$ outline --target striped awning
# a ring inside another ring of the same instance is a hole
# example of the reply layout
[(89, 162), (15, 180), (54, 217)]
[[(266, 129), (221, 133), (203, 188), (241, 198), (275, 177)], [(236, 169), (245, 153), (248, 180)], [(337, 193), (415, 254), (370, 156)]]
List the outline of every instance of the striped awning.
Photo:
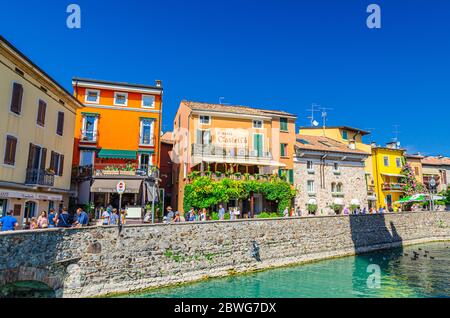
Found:
[(97, 157), (99, 158), (108, 159), (125, 159), (136, 160), (137, 156), (137, 152), (136, 151), (126, 150), (103, 149), (101, 149), (98, 153)]

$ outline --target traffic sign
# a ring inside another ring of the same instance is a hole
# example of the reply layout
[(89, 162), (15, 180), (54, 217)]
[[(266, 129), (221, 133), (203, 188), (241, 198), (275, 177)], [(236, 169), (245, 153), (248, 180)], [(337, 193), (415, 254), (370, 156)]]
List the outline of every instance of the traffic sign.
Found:
[(124, 193), (126, 189), (126, 185), (124, 181), (119, 181), (116, 186), (117, 193), (121, 195), (122, 194)]

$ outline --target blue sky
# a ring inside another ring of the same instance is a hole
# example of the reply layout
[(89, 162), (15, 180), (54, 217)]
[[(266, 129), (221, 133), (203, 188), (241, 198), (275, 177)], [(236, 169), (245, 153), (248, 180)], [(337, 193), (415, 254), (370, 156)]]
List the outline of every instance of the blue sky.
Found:
[[(365, 140), (383, 144), (394, 137), (394, 125), (399, 125), (399, 140), (411, 152), (450, 155), (450, 36), (450, 1), (440, 0), (338, 1), (316, 0), (222, 0), (160, 1), (72, 0), (68, 1), (30, 0), (2, 2), (0, 13), (0, 33), (70, 91), (72, 76), (147, 84), (153, 84), (155, 79), (161, 79), (165, 88), (163, 126), (165, 130), (171, 129), (174, 115), (182, 99), (217, 103), (222, 96), (225, 103), (286, 110), (298, 114), (298, 126), (309, 125), (307, 110), (313, 102), (329, 108), (328, 125), (349, 125), (371, 130), (373, 134)], [(71, 3), (80, 4), (82, 12), (82, 28), (74, 31), (66, 27), (66, 7)], [(382, 11), (382, 29), (368, 29), (366, 25), (366, 7), (371, 3), (380, 4)]]

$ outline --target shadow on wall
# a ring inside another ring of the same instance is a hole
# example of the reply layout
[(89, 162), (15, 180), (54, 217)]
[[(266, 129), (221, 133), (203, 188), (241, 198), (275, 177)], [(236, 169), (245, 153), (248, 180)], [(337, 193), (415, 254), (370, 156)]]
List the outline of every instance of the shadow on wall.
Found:
[[(373, 296), (380, 296), (382, 292), (381, 288), (383, 275), (388, 269), (393, 267), (393, 263), (398, 263), (403, 255), (403, 241), (396, 228), (394, 222), (390, 221), (387, 225), (384, 213), (374, 215), (353, 215), (349, 216), (351, 235), (356, 253), (362, 253), (356, 255), (352, 279), (353, 287), (355, 293), (368, 294), (373, 294)], [(368, 252), (375, 248), (390, 248), (389, 252), (384, 251)]]

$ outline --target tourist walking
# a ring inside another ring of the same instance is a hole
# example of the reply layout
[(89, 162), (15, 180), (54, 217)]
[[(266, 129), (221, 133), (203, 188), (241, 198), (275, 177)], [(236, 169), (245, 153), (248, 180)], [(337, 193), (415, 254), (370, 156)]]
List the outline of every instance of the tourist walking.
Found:
[(32, 217), (30, 222), (30, 226), (29, 228), (30, 230), (34, 230), (39, 229), (37, 219), (34, 217)]
[(56, 217), (54, 209), (50, 209), (48, 216), (48, 227), (51, 228), (55, 228), (56, 224)]
[(285, 218), (289, 216), (289, 211), (287, 207), (286, 207), (283, 212), (283, 215)]
[(207, 220), (207, 212), (205, 208), (203, 208), (201, 213), (200, 216), (200, 221), (203, 222)]
[(167, 210), (166, 218), (166, 222), (168, 223), (172, 222), (173, 219), (175, 215), (173, 211), (171, 206), (169, 206), (165, 209)]
[(0, 220), (1, 231), (3, 232), (8, 231), (14, 231), (19, 225), (16, 218), (15, 219), (13, 210), (10, 210), (6, 212), (6, 216), (1, 217)]
[(111, 213), (109, 221), (109, 225), (118, 225), (119, 219), (119, 217), (117, 209), (113, 209), (112, 213)]
[(70, 218), (69, 214), (66, 208), (64, 207), (61, 212), (57, 214), (57, 227), (67, 228), (71, 226), (69, 218)]
[(225, 218), (225, 210), (222, 205), (219, 205), (219, 213), (218, 211), (219, 220), (224, 220)]
[(49, 222), (46, 211), (42, 211), (37, 221), (38, 228), (43, 229), (44, 229), (48, 228)]
[(102, 225), (109, 225), (110, 221), (111, 213), (111, 211), (109, 207), (105, 210), (104, 210), (101, 216), (102, 221)]
[(74, 227), (80, 227), (87, 226), (89, 222), (89, 218), (87, 213), (80, 208), (78, 208), (76, 212), (77, 216), (77, 218), (74, 224)]
[(349, 215), (349, 211), (350, 212), (348, 207), (346, 205), (343, 211), (344, 215)]
[[(121, 224), (124, 225), (126, 224), (126, 220), (127, 212), (125, 209), (122, 209), (120, 214), (121, 220)], [(155, 212), (157, 216), (158, 214), (159, 216), (159, 208), (157, 208)]]

